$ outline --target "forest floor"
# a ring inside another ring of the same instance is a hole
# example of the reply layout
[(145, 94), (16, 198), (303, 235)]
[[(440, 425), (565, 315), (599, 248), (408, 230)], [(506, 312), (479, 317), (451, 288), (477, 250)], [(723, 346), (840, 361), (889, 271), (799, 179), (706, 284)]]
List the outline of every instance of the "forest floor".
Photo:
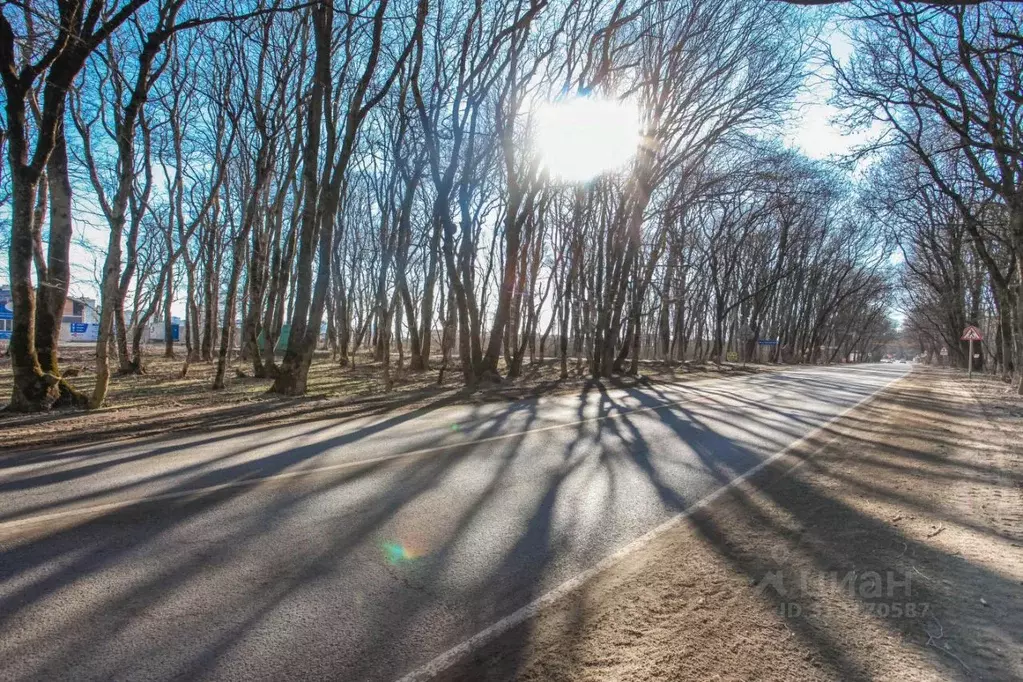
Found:
[(1023, 400), (998, 381), (929, 368), (917, 368), (885, 392), (780, 457), (754, 478), (738, 485), (511, 631), (440, 677), (453, 680), (879, 680), (1023, 680), (1023, 433)]
[[(163, 358), (162, 347), (150, 346), (145, 359), (145, 375), (112, 375), (105, 407), (95, 411), (63, 410), (37, 414), (0, 414), (3, 447), (10, 450), (43, 446), (91, 443), (124, 438), (270, 423), (288, 423), (380, 413), (400, 409), (413, 409), (427, 402), (436, 405), (443, 403), (505, 401), (576, 390), (594, 382), (574, 360), (568, 364), (569, 378), (560, 380), (560, 362), (554, 358), (532, 364), (526, 359), (521, 377), (472, 392), (465, 391), (457, 365), (446, 370), (443, 385), (438, 385), (440, 357), (434, 357), (431, 370), (395, 372), (396, 357), (392, 357), (393, 390), (385, 392), (382, 364), (359, 352), (354, 365), (342, 369), (326, 352), (317, 352), (310, 370), (306, 397), (292, 398), (267, 394), (273, 380), (253, 378), (251, 365), (237, 362), (228, 370), (226, 389), (212, 391), (215, 363), (193, 362), (182, 378), (183, 358)], [(672, 368), (659, 363), (641, 363), (639, 377), (623, 377), (604, 382), (609, 386), (686, 382), (700, 379), (743, 375), (772, 370), (771, 365), (687, 364)], [(90, 394), (95, 384), (95, 344), (68, 344), (61, 348), (61, 368), (74, 370), (69, 381), (79, 390)], [(12, 388), (11, 358), (3, 356), (0, 360), (0, 402), (10, 396)]]

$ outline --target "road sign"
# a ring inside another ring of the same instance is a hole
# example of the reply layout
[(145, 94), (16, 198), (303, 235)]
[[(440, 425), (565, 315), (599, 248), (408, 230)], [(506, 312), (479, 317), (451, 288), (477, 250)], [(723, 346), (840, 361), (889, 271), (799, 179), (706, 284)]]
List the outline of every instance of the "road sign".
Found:
[(979, 329), (972, 325), (968, 325), (963, 331), (961, 338), (961, 340), (969, 342), (968, 376), (968, 377), (972, 379), (972, 370), (974, 362), (973, 343), (976, 341), (980, 342), (983, 338)]
[(774, 346), (778, 345), (778, 339), (760, 339), (758, 342), (759, 345), (764, 346)]
[(75, 341), (98, 341), (99, 324), (77, 323), (70, 323), (70, 331), (71, 339)]
[(949, 353), (947, 347), (943, 347), (940, 352), (941, 357), (942, 356), (948, 356)]
[(963, 331), (961, 337), (961, 341), (982, 341), (983, 337), (979, 329), (972, 325), (968, 325)]

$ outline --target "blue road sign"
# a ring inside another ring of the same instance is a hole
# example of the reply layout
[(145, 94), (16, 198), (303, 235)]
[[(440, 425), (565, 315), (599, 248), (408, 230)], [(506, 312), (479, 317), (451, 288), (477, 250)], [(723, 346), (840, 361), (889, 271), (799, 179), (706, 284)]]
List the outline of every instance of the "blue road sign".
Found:
[(778, 345), (778, 339), (760, 339), (758, 342), (759, 345), (764, 346), (774, 346)]

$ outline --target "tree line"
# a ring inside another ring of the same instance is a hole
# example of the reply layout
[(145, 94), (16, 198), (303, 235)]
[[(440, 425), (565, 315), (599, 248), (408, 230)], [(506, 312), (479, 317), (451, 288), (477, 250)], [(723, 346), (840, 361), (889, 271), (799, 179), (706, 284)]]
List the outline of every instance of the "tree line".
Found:
[[(215, 389), (226, 385), (230, 362), (245, 363), (278, 394), (303, 395), (315, 351), (325, 343), (340, 371), (367, 350), (382, 364), (388, 386), (396, 373), (441, 366), (472, 386), (518, 376), (526, 363), (552, 358), (596, 377), (637, 372), (641, 361), (754, 359), (760, 340), (778, 341), (762, 352), (774, 362), (825, 362), (869, 357), (895, 333), (888, 313), (903, 287), (915, 308), (928, 306), (926, 260), (944, 263), (925, 236), (911, 241), (912, 225), (939, 229), (929, 211), (940, 203), (962, 226), (963, 267), (982, 278), (963, 276), (965, 320), (994, 300), (1006, 321), (998, 324), (1006, 372), (1019, 365), (1018, 245), (1023, 239), (1023, 215), (1004, 193), (1015, 179), (1019, 130), (1009, 81), (1019, 78), (1017, 14), (998, 4), (971, 9), (859, 4), (847, 8), (864, 46), (851, 65), (834, 63), (837, 91), (860, 122), (880, 118), (890, 127), (890, 157), (859, 193), (841, 170), (782, 147), (778, 133), (812, 67), (819, 16), (793, 4), (714, 0), (520, 0), (504, 3), (416, 0), (197, 3), (184, 0), (53, 0), (5, 6), (0, 21), (0, 69), (4, 86), (5, 206), (10, 225), (9, 272), (14, 303), (12, 409), (35, 410), (63, 404), (102, 406), (112, 373), (144, 372), (143, 331), (154, 321), (165, 325), (166, 355), (172, 355), (171, 310), (184, 309), (184, 362), (216, 362)], [(629, 101), (639, 113), (639, 145), (627, 167), (572, 183), (549, 172), (536, 145), (536, 121), (543, 104), (577, 97)], [(70, 279), (69, 251), (76, 214), (94, 213), (108, 232), (101, 277), (96, 389), (84, 396), (62, 379), (58, 359), (59, 326)], [(907, 266), (897, 278), (889, 256), (892, 243), (903, 247)], [(946, 84), (932, 50), (957, 63)]]
[[(855, 57), (845, 66), (835, 60), (839, 100), (855, 123), (877, 122), (884, 125), (883, 162), (877, 165), (868, 183), (869, 210), (886, 228), (906, 258), (901, 280), (907, 317), (906, 330), (916, 338), (920, 351), (935, 359), (943, 349), (953, 364), (980, 368), (987, 359), (1007, 382), (1015, 375), (1017, 389), (1023, 393), (1023, 296), (1019, 293), (1023, 274), (1023, 14), (1018, 3), (990, 3), (973, 7), (961, 5), (934, 7), (901, 4), (867, 3), (853, 10)], [(985, 333), (984, 346), (969, 358), (969, 344), (959, 339), (967, 324), (979, 325)]]

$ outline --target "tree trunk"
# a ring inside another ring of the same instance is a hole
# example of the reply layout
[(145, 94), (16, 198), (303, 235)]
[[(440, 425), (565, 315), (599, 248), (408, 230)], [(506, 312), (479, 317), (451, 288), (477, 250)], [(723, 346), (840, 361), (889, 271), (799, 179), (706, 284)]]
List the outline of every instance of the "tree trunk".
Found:
[[(172, 308), (174, 297), (174, 273), (173, 268), (174, 264), (173, 259), (165, 265), (169, 271), (166, 280), (166, 285), (164, 297), (164, 332), (165, 336), (164, 351), (164, 357), (170, 359), (175, 357), (174, 349), (173, 328)], [(172, 253), (172, 242), (168, 237), (168, 253)]]
[[(35, 318), (35, 347), (41, 371), (60, 378), (58, 349), (64, 309), (70, 280), (69, 253), (72, 233), (71, 210), (72, 192), (68, 174), (66, 145), (62, 125), (47, 165), (46, 179), (49, 185), (50, 203), (50, 224), (47, 262), (45, 277), (40, 279)], [(76, 390), (65, 381), (61, 379), (57, 385), (59, 395), (54, 406), (87, 407), (87, 397)]]
[(429, 369), (433, 327), (433, 315), (434, 292), (437, 281), (441, 234), (441, 223), (436, 217), (433, 221), (433, 228), (431, 238), (427, 273), (423, 293), (420, 318), (420, 335), (421, 343), (418, 363), (413, 359), (413, 364), (424, 370)]
[(121, 257), (121, 235), (123, 224), (123, 215), (119, 221), (116, 217), (111, 221), (107, 255), (104, 264), (101, 285), (101, 309), (99, 330), (96, 347), (96, 383), (89, 404), (92, 409), (101, 407), (105, 400), (110, 376), (109, 355), (113, 332), (116, 301), (119, 295), (118, 285)]

